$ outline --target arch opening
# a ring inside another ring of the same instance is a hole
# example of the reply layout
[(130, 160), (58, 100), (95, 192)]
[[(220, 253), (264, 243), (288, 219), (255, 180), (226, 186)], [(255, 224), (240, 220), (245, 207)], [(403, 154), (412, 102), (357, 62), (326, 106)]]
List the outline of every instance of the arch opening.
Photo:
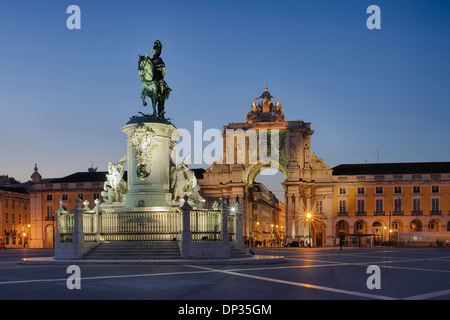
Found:
[(254, 246), (276, 247), (284, 245), (285, 233), (285, 207), (284, 203), (285, 195), (285, 191), (282, 184), (285, 180), (283, 172), (274, 168), (269, 168), (261, 166), (249, 172), (248, 183), (249, 193), (248, 202), (249, 200), (248, 208), (250, 209), (252, 219), (250, 222), (253, 236), (252, 238)]

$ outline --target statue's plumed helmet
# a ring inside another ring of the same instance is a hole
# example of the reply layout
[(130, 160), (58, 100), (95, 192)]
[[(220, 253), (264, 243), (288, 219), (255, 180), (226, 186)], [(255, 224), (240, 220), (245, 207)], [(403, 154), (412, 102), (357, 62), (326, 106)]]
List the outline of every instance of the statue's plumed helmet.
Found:
[(157, 39), (154, 43), (153, 49), (157, 50), (157, 51), (161, 52), (162, 48), (162, 45), (160, 41), (158, 40)]

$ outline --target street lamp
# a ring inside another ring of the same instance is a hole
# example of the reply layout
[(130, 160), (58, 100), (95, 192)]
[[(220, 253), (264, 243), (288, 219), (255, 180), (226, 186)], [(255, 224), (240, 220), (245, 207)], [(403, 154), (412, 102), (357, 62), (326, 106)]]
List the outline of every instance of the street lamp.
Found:
[[(256, 235), (256, 239), (257, 241), (260, 240), (259, 231), (259, 227), (260, 223), (258, 220), (256, 223), (256, 233), (255, 231)], [(261, 238), (262, 240), (262, 235)]]
[(28, 242), (28, 247), (30, 247), (31, 235), (31, 224), (28, 224), (28, 235), (29, 233)]
[(306, 218), (308, 225), (308, 230), (309, 234), (308, 239), (309, 237), (308, 247), (311, 247), (311, 229), (310, 220), (312, 216), (310, 212), (307, 212), (306, 217)]

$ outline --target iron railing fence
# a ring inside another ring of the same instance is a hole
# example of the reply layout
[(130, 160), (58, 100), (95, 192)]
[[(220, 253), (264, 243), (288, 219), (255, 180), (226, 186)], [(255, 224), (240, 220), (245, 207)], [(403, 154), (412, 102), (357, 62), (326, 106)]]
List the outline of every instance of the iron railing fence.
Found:
[(220, 212), (219, 210), (190, 210), (190, 230), (192, 234), (192, 241), (221, 241), (221, 233), (222, 224)]
[(99, 215), (100, 231), (99, 229), (100, 241), (113, 242), (163, 241), (167, 241), (180, 240), (182, 216), (180, 211), (132, 211), (130, 212), (121, 212), (103, 213)]
[[(174, 210), (172, 211), (138, 211), (116, 212), (105, 212), (87, 211), (82, 213), (83, 217), (83, 229), (85, 242), (92, 242), (96, 241), (105, 242), (130, 242), (173, 241), (177, 241), (181, 240), (182, 225), (182, 214), (180, 210)], [(190, 229), (192, 236), (192, 241), (222, 241), (222, 216), (220, 210), (199, 209), (190, 211)], [(74, 228), (74, 216), (72, 212), (65, 211), (58, 215), (59, 232), (61, 237), (61, 242), (71, 242)], [(235, 239), (235, 216), (228, 216), (228, 229), (231, 241)]]

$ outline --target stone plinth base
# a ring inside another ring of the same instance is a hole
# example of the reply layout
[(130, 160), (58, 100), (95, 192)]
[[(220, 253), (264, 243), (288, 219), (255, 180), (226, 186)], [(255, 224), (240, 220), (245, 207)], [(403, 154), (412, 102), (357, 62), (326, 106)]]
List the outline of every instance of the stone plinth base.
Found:
[(129, 208), (144, 207), (158, 207), (171, 205), (172, 197), (170, 182), (170, 177), (173, 160), (175, 156), (176, 140), (181, 134), (171, 123), (164, 119), (148, 117), (135, 117), (128, 122), (125, 126), (120, 129), (127, 134), (127, 169), (128, 191), (125, 197), (125, 207)]

